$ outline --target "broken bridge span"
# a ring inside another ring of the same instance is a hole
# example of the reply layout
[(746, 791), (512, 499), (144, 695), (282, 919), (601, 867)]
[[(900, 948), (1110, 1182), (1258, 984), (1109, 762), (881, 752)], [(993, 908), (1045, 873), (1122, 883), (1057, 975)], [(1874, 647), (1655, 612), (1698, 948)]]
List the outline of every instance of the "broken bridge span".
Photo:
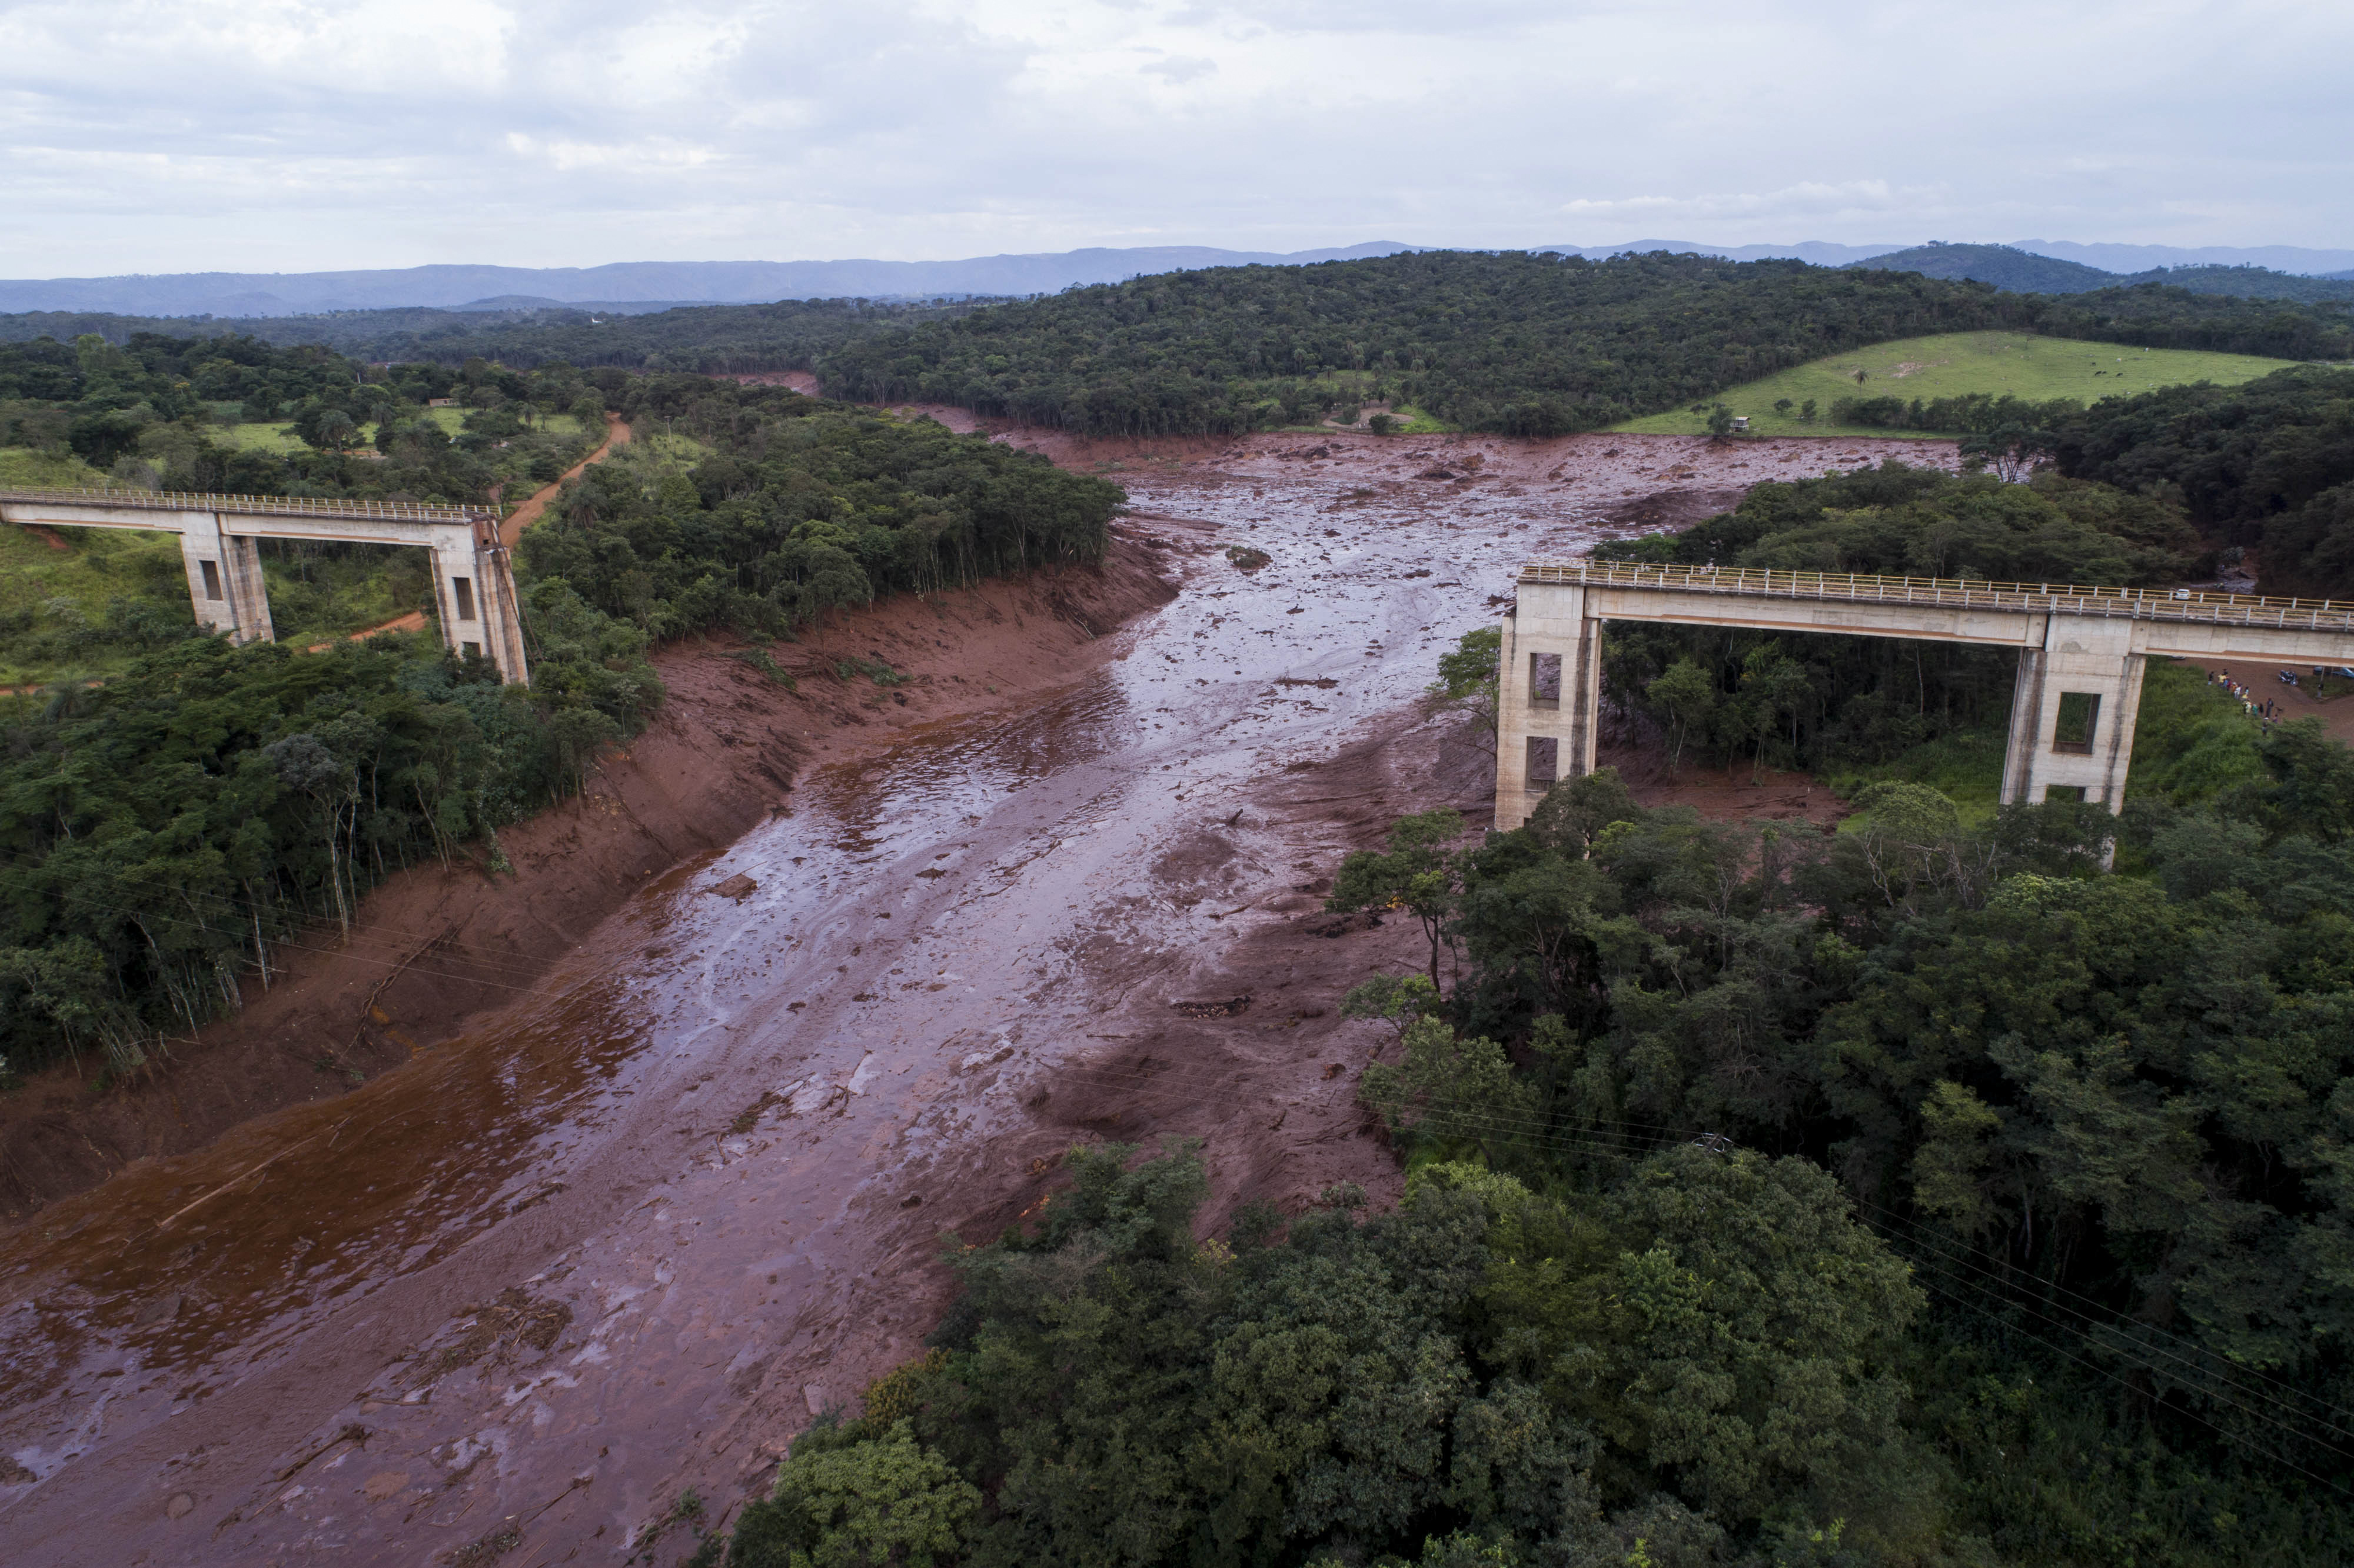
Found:
[(1605, 622), (1615, 620), (2016, 647), (2019, 662), (2000, 795), (2005, 803), (2042, 801), (2059, 789), (2120, 809), (2145, 666), (2150, 657), (2216, 658), (2315, 665), (2354, 663), (2354, 602), (2258, 597), (2187, 588), (2133, 588), (1572, 560), (1532, 560), (1522, 569), (1513, 612), (1502, 624), (1499, 693), (1496, 827), (1520, 827), (1555, 779), (1594, 770)]
[(178, 534), (197, 624), (239, 643), (275, 640), (256, 541), (269, 537), (419, 546), (431, 552), (438, 620), (449, 649), (487, 656), (510, 684), (529, 680), (509, 553), (500, 540), (495, 509), (325, 498), (207, 494), (93, 488), (0, 490), (0, 523), (122, 529)]

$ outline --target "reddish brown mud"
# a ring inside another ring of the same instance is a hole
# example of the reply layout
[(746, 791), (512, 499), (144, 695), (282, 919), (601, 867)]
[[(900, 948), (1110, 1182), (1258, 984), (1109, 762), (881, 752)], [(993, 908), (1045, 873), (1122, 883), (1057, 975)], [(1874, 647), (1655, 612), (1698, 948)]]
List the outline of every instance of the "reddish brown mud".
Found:
[[(473, 1016), (464, 1034), (348, 1095), (256, 1121), (201, 1152), (143, 1163), (44, 1212), (0, 1254), (0, 1520), (14, 1563), (426, 1563), (479, 1543), (539, 1565), (642, 1550), (685, 1487), (732, 1505), (811, 1415), (913, 1352), (949, 1295), (944, 1235), (987, 1236), (1048, 1190), (1053, 1155), (1076, 1139), (1199, 1136), (1213, 1176), (1213, 1225), (1242, 1197), (1298, 1206), (1336, 1179), (1389, 1192), (1394, 1178), (1350, 1101), (1353, 1069), (1379, 1036), (1337, 1017), (1338, 994), (1363, 974), (1417, 962), (1419, 933), (1392, 925), (1330, 935), (1315, 906), (1335, 861), (1405, 811), (1454, 801), (1479, 820), (1491, 784), (1484, 745), (1458, 716), (1426, 715), (1420, 694), (1437, 652), (1508, 604), (1522, 558), (1584, 548), (1655, 495), (1729, 496), (1752, 479), (1838, 463), (1842, 444), (1580, 437), (1558, 443), (1274, 437), (1226, 443), (1083, 443), (1017, 435), (1130, 485), (1140, 543), (1185, 569), (1185, 591), (1112, 640), (1112, 658), (1009, 709), (920, 722), (808, 767), (791, 803), (721, 850), (652, 876), (526, 992)], [(1223, 546), (1246, 543), (1272, 559), (1255, 573), (1228, 566)], [(663, 1563), (692, 1548), (677, 1531), (659, 1542)], [(1935, 459), (1932, 442), (1871, 448)], [(996, 683), (965, 653), (966, 685)]]

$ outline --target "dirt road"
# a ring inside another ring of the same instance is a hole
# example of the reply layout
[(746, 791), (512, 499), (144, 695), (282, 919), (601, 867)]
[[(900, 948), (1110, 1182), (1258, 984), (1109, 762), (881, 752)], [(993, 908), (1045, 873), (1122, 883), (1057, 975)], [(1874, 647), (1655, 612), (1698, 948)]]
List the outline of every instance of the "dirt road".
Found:
[(618, 416), (609, 413), (606, 440), (554, 482), (535, 493), (503, 521), (500, 530), (501, 543), (511, 550), (517, 546), (525, 530), (536, 522), (560, 490), (564, 482), (578, 477), (588, 466), (600, 461), (631, 440), (631, 428)]
[[(944, 1236), (988, 1236), (1047, 1191), (1052, 1156), (1078, 1138), (1204, 1137), (1218, 1216), (1246, 1196), (1297, 1207), (1336, 1179), (1390, 1192), (1392, 1171), (1349, 1102), (1354, 1068), (1376, 1037), (1336, 1017), (1338, 992), (1368, 971), (1412, 962), (1419, 934), (1394, 926), (1320, 936), (1320, 879), (1396, 815), (1447, 800), (1478, 810), (1490, 784), (1477, 736), (1419, 705), (1437, 652), (1506, 603), (1523, 557), (1579, 549), (1643, 510), (1840, 461), (1837, 443), (1633, 441), (1375, 443), (1360, 438), (1092, 448), (1033, 437), (1065, 461), (1116, 473), (1187, 588), (1126, 631), (1119, 658), (1023, 711), (935, 721), (811, 773), (793, 813), (649, 885), (551, 976), (482, 1027), (349, 1095), (255, 1122), (203, 1153), (142, 1165), (41, 1213), (0, 1255), (0, 1523), (13, 1563), (422, 1563), (470, 1547), (532, 1564), (615, 1559), (647, 1546), (686, 1489), (729, 1508), (810, 1417), (915, 1351), (948, 1297)], [(1257, 573), (1226, 563), (1230, 543), (1270, 556)], [(692, 1549), (681, 1528), (658, 1542), (663, 1563)]]

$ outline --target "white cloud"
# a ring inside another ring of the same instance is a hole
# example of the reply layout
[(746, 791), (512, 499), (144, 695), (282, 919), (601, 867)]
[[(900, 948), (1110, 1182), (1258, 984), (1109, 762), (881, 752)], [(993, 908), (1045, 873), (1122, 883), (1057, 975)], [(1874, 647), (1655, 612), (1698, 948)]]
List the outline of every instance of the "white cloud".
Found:
[(716, 256), (924, 256), (1176, 240), (1281, 249), (1376, 238), (1479, 245), (1602, 243), (1664, 230), (1714, 241), (1988, 238), (2025, 232), (2197, 243), (2352, 244), (2354, 115), (2338, 79), (2354, 49), (2354, 7), (2253, 0), (2228, 17), (2187, 0), (2053, 6), (1995, 0), (1966, 11), (1909, 0), (1749, 10), (1683, 0), (875, 0), (854, 8), (809, 0), (0, 0), (0, 274), (212, 269), (289, 270), (471, 260), (549, 264)]

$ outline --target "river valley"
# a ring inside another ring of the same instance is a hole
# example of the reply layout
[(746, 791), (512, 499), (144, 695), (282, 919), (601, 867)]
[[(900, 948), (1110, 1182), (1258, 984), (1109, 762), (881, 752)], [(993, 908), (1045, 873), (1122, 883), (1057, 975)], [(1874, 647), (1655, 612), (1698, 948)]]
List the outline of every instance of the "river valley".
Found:
[[(1418, 963), (1420, 932), (1321, 916), (1323, 879), (1399, 814), (1452, 803), (1483, 826), (1490, 769), (1477, 726), (1421, 702), (1437, 653), (1508, 604), (1521, 562), (1721, 503), (1750, 482), (1841, 467), (1847, 444), (1590, 437), (1543, 443), (1283, 438), (1151, 448), (1037, 443), (1129, 486), (1129, 543), (1156, 552), (1182, 591), (1118, 633), (1111, 658), (1020, 709), (937, 718), (810, 769), (789, 813), (651, 881), (552, 971), (485, 1022), (349, 1094), (260, 1118), (198, 1153), (142, 1164), (39, 1213), (0, 1251), (0, 1521), (10, 1563), (562, 1563), (677, 1560), (773, 1467), (794, 1430), (919, 1350), (953, 1288), (949, 1237), (985, 1240), (1052, 1192), (1055, 1156), (1076, 1140), (1203, 1138), (1219, 1216), (1247, 1197), (1297, 1208), (1335, 1181), (1389, 1195), (1396, 1179), (1352, 1101), (1356, 1070), (1384, 1034), (1337, 1017), (1340, 992), (1372, 971)], [(1872, 453), (1951, 463), (1950, 445), (1886, 442)], [(1229, 560), (1230, 545), (1265, 552), (1255, 571)]]

